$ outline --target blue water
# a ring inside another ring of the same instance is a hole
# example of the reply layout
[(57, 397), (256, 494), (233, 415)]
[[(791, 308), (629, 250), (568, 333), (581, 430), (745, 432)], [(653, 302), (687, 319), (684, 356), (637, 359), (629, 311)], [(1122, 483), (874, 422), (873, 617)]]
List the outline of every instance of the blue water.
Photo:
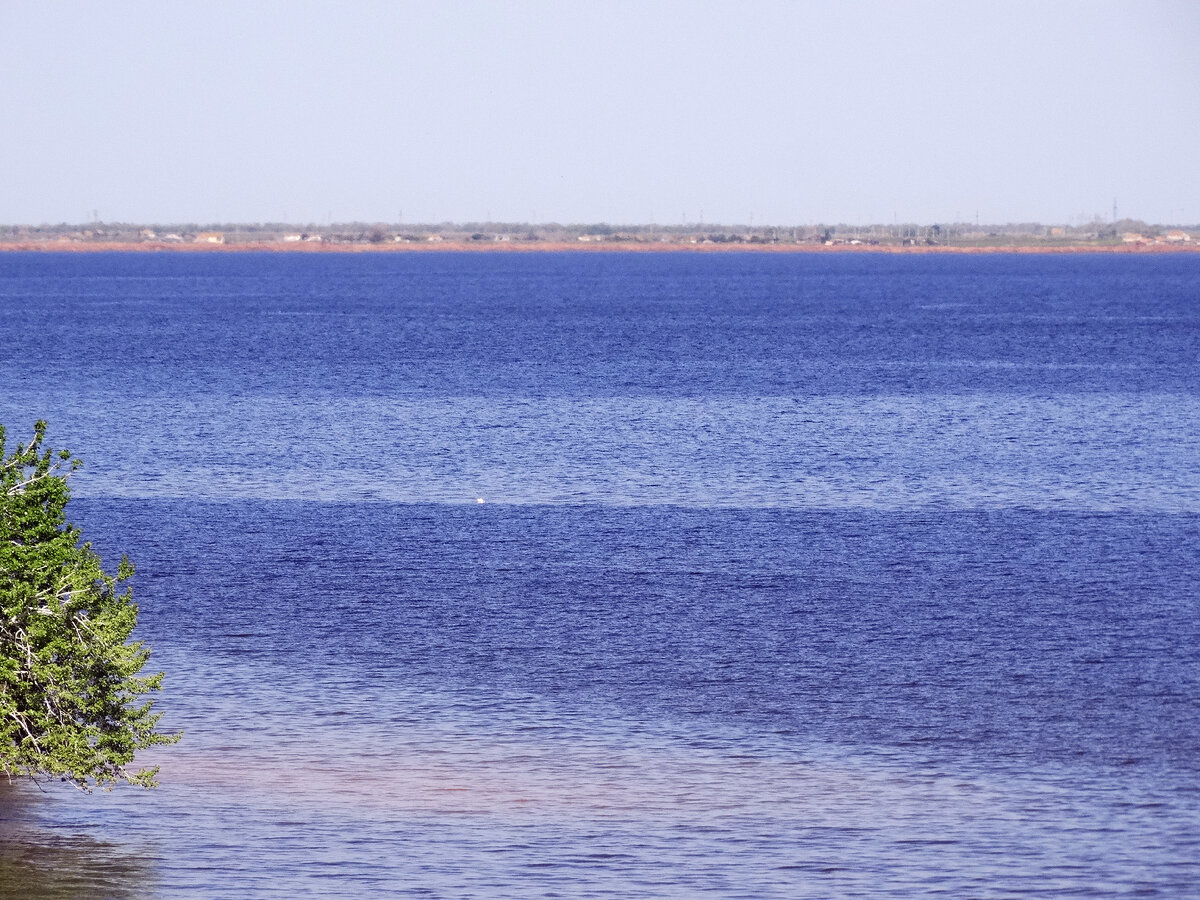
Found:
[(147, 760), (163, 764), (161, 788), (91, 795), (15, 784), (0, 793), (0, 894), (55, 897), (596, 896), (1194, 895), (1200, 892), (1200, 257), (418, 254), (388, 255), (0, 255), (0, 418), (15, 440), (44, 416), (53, 440), (85, 457), (70, 511), (106, 558), (134, 557), (141, 627), (167, 677), (160, 705), (185, 740)]

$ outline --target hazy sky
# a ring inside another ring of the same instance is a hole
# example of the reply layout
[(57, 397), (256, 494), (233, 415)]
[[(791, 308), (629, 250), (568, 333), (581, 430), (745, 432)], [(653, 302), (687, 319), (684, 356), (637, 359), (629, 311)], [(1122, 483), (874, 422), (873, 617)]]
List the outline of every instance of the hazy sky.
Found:
[(0, 223), (110, 221), (180, 222), (505, 220), (512, 221), (800, 224), (954, 220), (1072, 222), (1112, 212), (1158, 222), (1200, 221), (1200, 2), (1083, 0), (735, 2), (506, 2), (342, 0), (338, 2), (167, 2), (0, 0)]

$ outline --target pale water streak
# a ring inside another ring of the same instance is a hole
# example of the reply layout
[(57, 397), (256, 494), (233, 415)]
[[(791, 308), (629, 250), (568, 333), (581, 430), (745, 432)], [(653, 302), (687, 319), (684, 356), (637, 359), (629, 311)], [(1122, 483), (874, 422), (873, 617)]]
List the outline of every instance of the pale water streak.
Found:
[(122, 428), (112, 429), (112, 412), (95, 396), (50, 407), (59, 443), (88, 448), (90, 457), (105, 461), (77, 483), (79, 496), (96, 497), (352, 501), (545, 503), (879, 509), (1014, 507), (1098, 511), (1200, 512), (1200, 399), (1186, 395), (1066, 395), (1048, 397), (976, 395), (722, 399), (642, 398), (448, 398), (435, 400), (250, 398), (215, 401), (209, 398), (131, 400), (121, 407)]

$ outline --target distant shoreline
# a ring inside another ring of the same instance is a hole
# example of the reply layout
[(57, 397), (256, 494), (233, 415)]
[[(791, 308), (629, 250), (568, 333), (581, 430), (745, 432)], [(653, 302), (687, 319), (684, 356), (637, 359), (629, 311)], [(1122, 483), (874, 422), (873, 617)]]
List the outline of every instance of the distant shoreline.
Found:
[(292, 253), (311, 254), (334, 253), (417, 253), (440, 252), (489, 253), (777, 253), (817, 254), (826, 253), (892, 254), (1119, 254), (1126, 255), (1200, 253), (1200, 242), (1108, 245), (1084, 244), (989, 246), (905, 245), (886, 244), (738, 243), (630, 242), (468, 241), (358, 243), (249, 241), (233, 243), (172, 243), (156, 241), (123, 242), (51, 240), (0, 242), (0, 252), (94, 253), (101, 252), (154, 253)]

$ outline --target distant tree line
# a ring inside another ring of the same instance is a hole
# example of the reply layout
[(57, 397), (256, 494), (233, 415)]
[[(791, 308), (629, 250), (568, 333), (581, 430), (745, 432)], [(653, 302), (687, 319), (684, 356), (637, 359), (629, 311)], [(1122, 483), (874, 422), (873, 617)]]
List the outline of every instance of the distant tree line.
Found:
[(0, 225), (0, 243), (51, 241), (137, 243), (204, 241), (218, 234), (224, 244), (310, 240), (336, 244), (412, 243), (433, 240), (456, 242), (511, 241), (527, 242), (696, 243), (728, 244), (827, 243), (971, 245), (997, 245), (1031, 243), (1117, 243), (1129, 232), (1153, 239), (1179, 227), (1200, 239), (1200, 226), (1165, 226), (1128, 218), (1113, 222), (1093, 221), (1072, 225), (1045, 225), (1034, 222), (991, 224), (955, 221), (879, 224), (820, 223), (805, 225), (688, 225), (585, 223), (474, 222), (409, 224), (352, 222), (321, 225), (313, 223), (117, 223)]

